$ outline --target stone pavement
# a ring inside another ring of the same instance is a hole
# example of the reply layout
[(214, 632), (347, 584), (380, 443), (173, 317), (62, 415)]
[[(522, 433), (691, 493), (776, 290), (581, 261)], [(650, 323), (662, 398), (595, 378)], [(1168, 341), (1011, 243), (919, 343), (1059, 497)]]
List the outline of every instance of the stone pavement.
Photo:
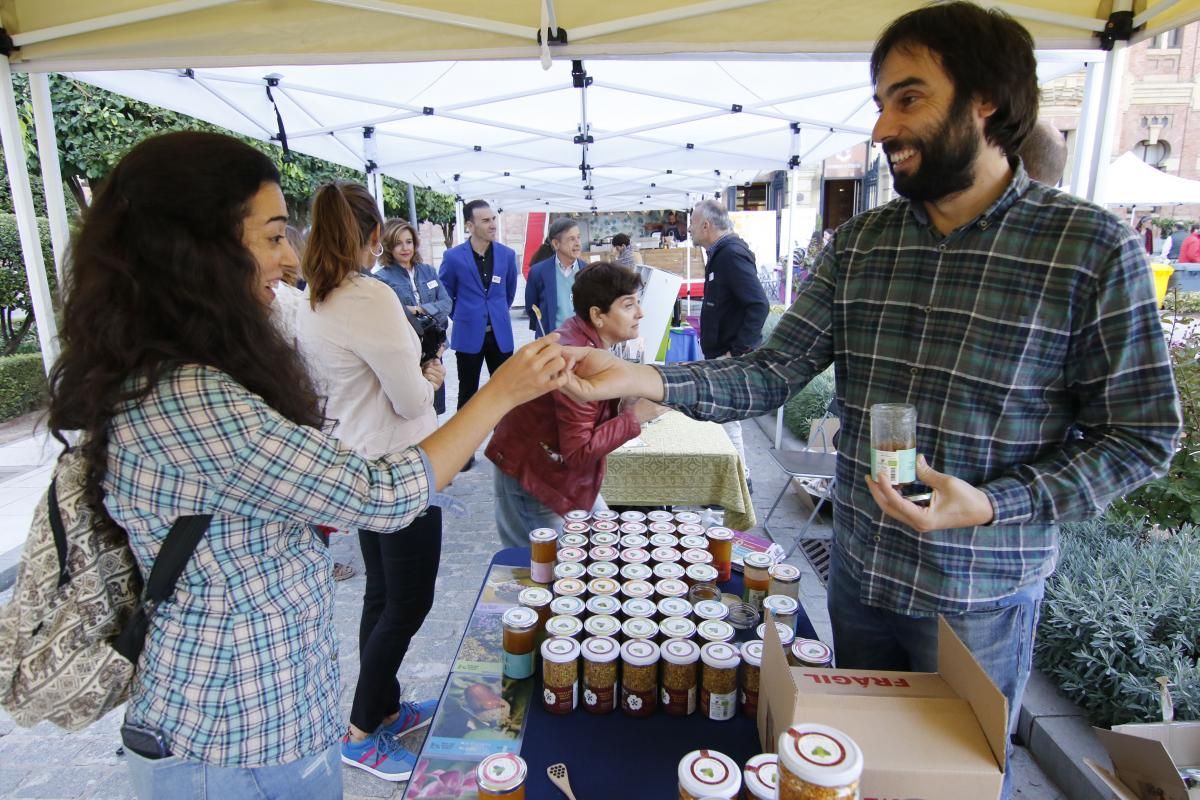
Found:
[[(440, 694), (489, 561), (499, 542), (494, 526), (490, 464), (479, 455), (474, 469), (457, 477), (447, 492), (464, 503), (466, 516), (445, 516), (443, 550), (434, 607), (413, 643), (398, 675), (407, 697), (422, 698)], [(83, 731), (69, 735), (46, 723), (30, 729), (16, 728), (10, 718), (0, 710), (0, 798), (132, 798), (123, 763), (124, 757), (117, 754), (120, 709)], [(355, 577), (337, 585), (335, 619), (340, 645), (343, 716), (348, 717), (358, 670), (357, 625), (364, 580), (356, 541), (352, 535), (334, 535), (331, 545), (336, 560), (352, 562), (358, 570)], [(771, 441), (756, 424), (743, 425), (747, 455), (755, 483), (754, 504), (760, 524), (786, 478), (768, 454)], [(830, 640), (824, 588), (801, 555), (789, 559), (804, 571), (801, 586), (803, 604), (822, 639)], [(344, 767), (345, 796), (349, 798), (400, 798), (405, 784), (390, 784), (356, 769)], [(1015, 759), (1020, 797), (1051, 800), (1061, 797), (1020, 748)], [(805, 504), (790, 493), (776, 512), (771, 529), (786, 545), (807, 514)], [(457, 392), (454, 358), (447, 359), (448, 404), (453, 408)], [(522, 343), (530, 338), (523, 319), (514, 313), (514, 329)], [(406, 742), (414, 751), (420, 747), (423, 731)], [(0, 593), (0, 602), (7, 602), (7, 593)]]

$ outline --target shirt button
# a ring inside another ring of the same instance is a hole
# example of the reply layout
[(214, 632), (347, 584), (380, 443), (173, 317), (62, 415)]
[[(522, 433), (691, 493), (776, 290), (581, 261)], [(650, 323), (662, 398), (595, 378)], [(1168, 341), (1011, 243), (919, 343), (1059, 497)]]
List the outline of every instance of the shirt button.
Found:
[(914, 367), (913, 366), (910, 370), (910, 374), (914, 375), (918, 374), (918, 368)]
[(939, 252), (944, 252), (946, 249), (946, 245), (944, 244), (939, 244), (937, 248)]
[(873, 540), (877, 543), (881, 541), (881, 536), (879, 535), (873, 535)]
[(924, 312), (928, 314), (932, 312), (932, 305), (928, 305), (924, 308)]

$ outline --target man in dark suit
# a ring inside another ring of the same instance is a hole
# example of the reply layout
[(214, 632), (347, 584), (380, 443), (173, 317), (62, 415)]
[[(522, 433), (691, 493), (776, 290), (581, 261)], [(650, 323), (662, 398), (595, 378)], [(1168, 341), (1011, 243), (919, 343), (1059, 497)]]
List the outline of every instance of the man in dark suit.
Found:
[[(513, 353), (514, 343), (509, 310), (515, 297), (518, 277), (515, 251), (495, 241), (498, 225), (497, 216), (486, 201), (474, 200), (464, 205), (464, 217), (468, 240), (445, 251), (439, 274), (440, 281), (453, 301), (450, 347), (455, 350), (459, 381), (458, 408), (462, 408), (478, 389), (481, 369), (485, 361), (490, 375)], [(464, 469), (469, 469), (474, 463), (473, 456)]]
[[(527, 278), (525, 294), (525, 304), (530, 326), (537, 339), (561, 326), (573, 313), (572, 292), (575, 276), (586, 264), (579, 256), (581, 249), (580, 231), (576, 222), (568, 218), (561, 218), (550, 224), (548, 240), (554, 252), (550, 257), (533, 265)], [(540, 323), (532, 308), (536, 305), (541, 313)]]

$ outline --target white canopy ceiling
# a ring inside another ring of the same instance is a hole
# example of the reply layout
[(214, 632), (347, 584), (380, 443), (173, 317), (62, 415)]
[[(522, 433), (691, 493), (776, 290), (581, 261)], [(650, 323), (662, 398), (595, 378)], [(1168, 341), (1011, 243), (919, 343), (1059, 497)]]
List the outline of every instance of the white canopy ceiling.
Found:
[[(802, 164), (813, 164), (868, 138), (875, 117), (867, 66), (862, 55), (833, 58), (759, 61), (595, 60), (581, 63), (591, 81), (586, 90), (574, 87), (571, 62), (557, 61), (546, 71), (536, 61), (444, 62), (369, 65), (258, 67), (67, 73), (76, 79), (205, 120), (262, 140), (279, 139), (276, 106), (291, 149), (361, 170), (372, 161), (381, 173), (465, 198), (487, 198), (505, 210), (587, 211), (685, 207), (698, 197), (751, 179), (761, 171), (785, 168), (794, 153)], [(1074, 71), (1096, 52), (1039, 53), (1040, 75), (1044, 81)], [(592, 143), (578, 142), (585, 120)]]
[(1184, 204), (1200, 204), (1200, 182), (1165, 173), (1147, 164), (1131, 152), (1126, 152), (1112, 162), (1108, 170), (1102, 196), (1096, 201), (1109, 205), (1142, 206)]

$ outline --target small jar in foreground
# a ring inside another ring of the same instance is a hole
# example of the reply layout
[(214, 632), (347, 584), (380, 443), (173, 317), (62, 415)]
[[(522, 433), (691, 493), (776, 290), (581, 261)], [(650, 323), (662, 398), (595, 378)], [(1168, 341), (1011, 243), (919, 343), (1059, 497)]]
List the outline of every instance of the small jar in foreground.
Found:
[[(575, 639), (564, 637), (551, 637), (542, 644), (541, 651), (543, 666), (543, 707), (549, 714), (568, 714), (576, 708), (578, 694), (578, 669), (580, 646)], [(566, 618), (577, 624), (577, 620)]]
[(746, 792), (746, 800), (775, 800), (779, 781), (778, 756), (773, 753), (764, 753), (753, 757), (748, 760), (743, 771), (743, 781)]
[(660, 657), (660, 647), (649, 639), (633, 639), (622, 645), (621, 651), (622, 661), (621, 706), (624, 713), (632, 717), (639, 718), (649, 716), (656, 710), (658, 694), (658, 665)]
[(583, 703), (585, 710), (591, 713), (600, 714), (612, 712), (616, 707), (618, 695), (618, 660), (620, 656), (620, 647), (616, 640), (610, 637), (592, 637), (585, 640), (581, 648), (581, 655), (583, 663)]
[(530, 678), (534, 671), (534, 656), (538, 625), (538, 614), (530, 608), (520, 606), (507, 609), (502, 617), (503, 632), (502, 637), (503, 654), (502, 659), (502, 671), (504, 676), (516, 679)]
[(701, 647), (701, 657), (702, 665), (699, 701), (702, 713), (710, 719), (720, 721), (732, 719), (737, 710), (737, 676), (740, 656), (735, 646), (724, 642), (711, 642)]
[(476, 770), (476, 784), (480, 800), (524, 800), (527, 769), (525, 761), (518, 755), (511, 753), (497, 753), (488, 756), (481, 761)]
[(861, 751), (853, 740), (841, 731), (826, 725), (801, 723), (790, 727), (779, 736), (777, 748), (780, 768), (778, 800), (856, 800), (859, 796), (859, 783), (864, 764)]
[(698, 750), (686, 754), (679, 763), (678, 775), (679, 800), (703, 800), (707, 798), (721, 798), (721, 800), (736, 800), (741, 788), (741, 771), (735, 762), (727, 756), (714, 750)]

